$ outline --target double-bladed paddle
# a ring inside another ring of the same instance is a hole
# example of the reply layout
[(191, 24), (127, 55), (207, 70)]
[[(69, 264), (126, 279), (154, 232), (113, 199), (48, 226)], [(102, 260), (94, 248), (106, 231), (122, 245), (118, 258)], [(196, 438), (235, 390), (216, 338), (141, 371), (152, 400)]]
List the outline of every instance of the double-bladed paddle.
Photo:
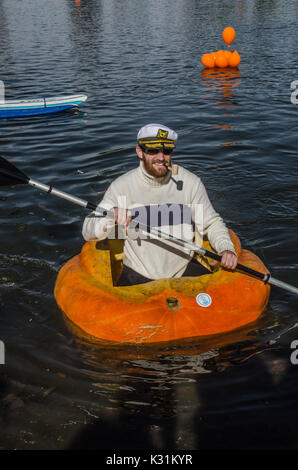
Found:
[[(97, 215), (114, 217), (114, 213), (82, 199), (73, 196), (65, 192), (58, 190), (51, 186), (40, 183), (30, 178), (12, 164), (2, 157), (0, 157), (0, 186), (4, 186), (20, 184), (27, 184), (33, 187), (51, 194), (83, 207), (94, 212)], [(137, 225), (142, 231), (149, 232), (162, 238), (170, 240), (180, 245), (217, 261), (221, 261), (221, 256), (196, 245), (196, 244), (177, 238), (153, 227), (148, 227), (148, 226), (137, 221)], [(263, 274), (239, 263), (238, 262), (236, 269), (244, 272), (261, 280), (265, 283), (277, 286), (288, 291), (298, 294), (298, 288), (282, 281), (276, 279), (269, 274)]]

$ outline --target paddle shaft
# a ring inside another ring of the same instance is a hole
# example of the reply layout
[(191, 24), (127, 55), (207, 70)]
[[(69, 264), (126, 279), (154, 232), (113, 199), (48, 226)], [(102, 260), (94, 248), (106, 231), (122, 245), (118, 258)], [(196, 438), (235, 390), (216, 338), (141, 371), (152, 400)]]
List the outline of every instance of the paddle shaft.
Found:
[[(39, 189), (48, 193), (56, 196), (83, 207), (92, 211), (96, 211), (96, 205), (92, 203), (79, 198), (73, 196), (68, 193), (58, 190), (52, 186), (46, 185), (38, 182), (32, 179), (29, 179), (28, 184), (33, 187), (37, 189)], [(103, 215), (101, 211), (101, 213), (97, 215)]]
[[(298, 288), (289, 284), (279, 280), (273, 277), (269, 274), (264, 274), (239, 263), (238, 262), (236, 269), (244, 272), (261, 280), (265, 283), (268, 283), (284, 289), (294, 293), (298, 295)], [(221, 261), (221, 256), (216, 253), (211, 252), (203, 248), (199, 247), (193, 243), (182, 240), (172, 236), (154, 228), (150, 227), (150, 232), (156, 233), (164, 238), (167, 238), (177, 243), (186, 247), (195, 252), (198, 252), (203, 255), (218, 261)]]

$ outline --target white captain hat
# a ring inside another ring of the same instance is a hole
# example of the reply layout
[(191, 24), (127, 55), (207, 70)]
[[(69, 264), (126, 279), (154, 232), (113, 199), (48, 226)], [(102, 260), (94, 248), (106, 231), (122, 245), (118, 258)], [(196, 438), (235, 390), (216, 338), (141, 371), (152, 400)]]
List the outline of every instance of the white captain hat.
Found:
[(150, 148), (154, 148), (162, 146), (171, 148), (175, 148), (175, 143), (178, 139), (178, 135), (175, 131), (164, 125), (155, 123), (151, 123), (144, 126), (140, 129), (137, 135), (138, 144), (141, 146), (145, 146)]

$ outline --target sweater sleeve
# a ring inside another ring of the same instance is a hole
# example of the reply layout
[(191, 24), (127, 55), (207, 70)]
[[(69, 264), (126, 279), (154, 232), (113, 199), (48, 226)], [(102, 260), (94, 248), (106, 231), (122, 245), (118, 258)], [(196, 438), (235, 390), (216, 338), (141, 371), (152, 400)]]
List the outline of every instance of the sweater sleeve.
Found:
[(207, 236), (210, 243), (217, 253), (221, 254), (223, 251), (228, 250), (233, 252), (236, 254), (234, 246), (232, 242), (227, 228), (219, 214), (214, 209), (210, 201), (204, 185), (200, 179), (197, 186), (196, 186), (193, 198), (193, 204), (198, 205), (199, 210), (194, 211), (201, 216), (192, 217), (199, 232)]
[[(87, 241), (99, 241), (107, 238), (110, 232), (115, 224), (114, 218), (106, 216), (99, 216), (93, 212), (87, 216), (84, 221), (82, 231), (83, 238)], [(117, 206), (117, 200), (114, 195), (113, 188), (113, 182), (106, 192), (104, 198), (100, 202), (97, 207), (105, 209), (109, 211), (113, 208)]]

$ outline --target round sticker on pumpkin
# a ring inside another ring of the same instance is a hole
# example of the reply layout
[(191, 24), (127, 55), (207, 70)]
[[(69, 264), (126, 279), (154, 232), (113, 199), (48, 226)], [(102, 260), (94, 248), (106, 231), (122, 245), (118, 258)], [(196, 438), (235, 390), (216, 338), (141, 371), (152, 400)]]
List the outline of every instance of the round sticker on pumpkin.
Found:
[(212, 299), (210, 295), (206, 293), (201, 293), (196, 296), (196, 302), (197, 302), (199, 306), (204, 307), (208, 307), (211, 305), (212, 301)]

